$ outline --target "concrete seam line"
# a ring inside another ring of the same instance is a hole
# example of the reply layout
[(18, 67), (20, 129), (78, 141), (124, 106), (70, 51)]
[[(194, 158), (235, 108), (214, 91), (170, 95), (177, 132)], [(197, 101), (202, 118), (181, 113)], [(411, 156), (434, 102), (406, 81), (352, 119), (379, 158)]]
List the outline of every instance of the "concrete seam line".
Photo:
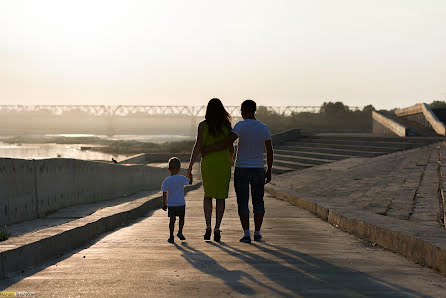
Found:
[[(340, 229), (344, 231), (381, 246), (387, 249), (395, 252), (405, 257), (410, 260), (414, 261), (435, 269), (444, 274), (446, 273), (446, 250), (423, 240), (403, 233), (395, 231), (369, 223), (356, 218), (352, 218), (330, 210), (316, 203), (294, 196), (289, 192), (282, 192), (268, 186), (264, 189), (279, 199), (284, 200), (303, 209), (308, 211)], [(318, 212), (313, 212), (319, 210), (327, 210), (328, 218), (326, 219)], [(298, 201), (302, 202), (306, 202), (309, 204), (297, 203)], [(314, 205), (319, 207), (315, 210)]]

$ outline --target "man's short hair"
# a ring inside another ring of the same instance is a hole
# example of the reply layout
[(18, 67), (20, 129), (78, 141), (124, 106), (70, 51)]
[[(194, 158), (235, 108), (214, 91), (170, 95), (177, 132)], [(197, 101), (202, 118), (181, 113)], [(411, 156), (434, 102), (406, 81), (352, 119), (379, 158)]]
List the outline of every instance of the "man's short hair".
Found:
[(169, 169), (179, 169), (181, 168), (181, 164), (180, 160), (176, 157), (171, 157), (168, 162), (168, 165)]
[(248, 99), (243, 102), (241, 106), (241, 110), (246, 112), (254, 114), (256, 111), (256, 103), (252, 100)]

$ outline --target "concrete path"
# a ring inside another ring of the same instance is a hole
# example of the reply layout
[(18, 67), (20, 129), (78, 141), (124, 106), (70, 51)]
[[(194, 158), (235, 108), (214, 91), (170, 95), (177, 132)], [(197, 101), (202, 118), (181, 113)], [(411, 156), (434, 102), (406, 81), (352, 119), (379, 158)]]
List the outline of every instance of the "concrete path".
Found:
[(277, 296), (423, 296), (446, 297), (446, 277), (409, 261), (398, 255), (364, 242), (335, 228), (309, 213), (287, 203), (267, 196), (266, 201), (267, 212), (264, 224), (264, 242), (247, 244), (237, 242), (241, 235), (234, 194), (231, 190), (223, 225), (222, 243), (203, 242), (204, 222), (202, 212), (202, 189), (187, 194), (187, 210), (185, 232), (188, 241), (182, 242), (177, 238), (174, 245), (167, 243), (168, 233), (168, 220), (166, 212), (158, 210), (132, 225), (118, 230), (103, 237), (85, 248), (66, 255), (14, 278), (0, 281), (0, 290), (5, 291), (35, 292), (37, 296), (167, 296), (237, 296), (244, 295)]

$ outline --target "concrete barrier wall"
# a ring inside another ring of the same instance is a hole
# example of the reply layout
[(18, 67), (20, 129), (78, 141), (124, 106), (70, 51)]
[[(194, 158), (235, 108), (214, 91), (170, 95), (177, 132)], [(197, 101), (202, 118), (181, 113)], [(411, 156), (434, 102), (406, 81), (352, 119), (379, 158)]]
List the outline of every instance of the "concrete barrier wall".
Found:
[(14, 222), (31, 219), (36, 217), (37, 203), (37, 195), (35, 185), (35, 168), (33, 160), (7, 159), (0, 159), (0, 226)]
[(127, 166), (71, 159), (23, 160), (19, 159), (0, 159), (0, 206), (1, 210), (0, 225), (9, 224), (40, 217), (64, 207), (87, 203), (101, 201), (120, 197), (140, 191), (159, 188), (162, 181), (167, 175), (165, 169), (141, 165)]
[(397, 122), (390, 118), (386, 117), (383, 115), (375, 111), (372, 111), (373, 127), (373, 133), (387, 135), (395, 135), (403, 137), (406, 136), (407, 132), (407, 128), (403, 125)]
[(428, 105), (424, 103), (418, 104), (407, 108), (394, 110), (397, 117), (402, 117), (415, 122), (419, 123), (419, 124), (427, 127), (431, 127), (437, 134), (445, 136), (446, 134), (446, 127), (443, 122), (440, 121), (432, 111)]

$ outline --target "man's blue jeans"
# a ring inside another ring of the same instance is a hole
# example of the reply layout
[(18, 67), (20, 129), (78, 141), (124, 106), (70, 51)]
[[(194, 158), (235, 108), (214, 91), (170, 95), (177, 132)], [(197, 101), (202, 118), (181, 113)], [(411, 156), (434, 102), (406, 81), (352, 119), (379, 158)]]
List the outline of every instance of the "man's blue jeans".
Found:
[(249, 209), (248, 205), (249, 197), (249, 189), (251, 186), (251, 191), (253, 210), (254, 214), (265, 214), (264, 203), (264, 199), (263, 201), (264, 194), (265, 172), (264, 168), (244, 168), (236, 167), (234, 174), (234, 185), (237, 198), (238, 210), (239, 215), (245, 214), (249, 214)]

